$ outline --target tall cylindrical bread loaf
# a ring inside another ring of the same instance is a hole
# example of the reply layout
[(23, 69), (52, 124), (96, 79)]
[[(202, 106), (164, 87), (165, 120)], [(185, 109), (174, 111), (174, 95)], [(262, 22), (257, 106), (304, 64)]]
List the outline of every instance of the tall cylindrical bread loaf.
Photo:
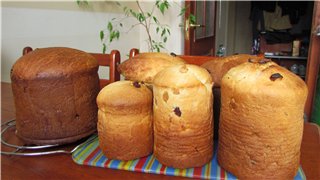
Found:
[(262, 60), (248, 62), (231, 69), (222, 79), (221, 90), (221, 107), (218, 152), (218, 163), (225, 169), (241, 179), (293, 179), (297, 172), (299, 166), (300, 148), (303, 130), (303, 121), (304, 107), (307, 95), (307, 87), (303, 80), (294, 74), (278, 65), (266, 59)]
[(212, 88), (213, 84), (210, 74), (203, 68), (193, 65), (179, 65), (167, 68), (158, 73), (155, 78), (153, 87), (154, 99), (153, 103), (154, 113), (154, 155), (163, 165), (179, 168), (185, 168), (202, 166), (211, 160), (213, 152), (213, 110), (212, 106), (213, 102)]
[[(208, 61), (200, 66), (208, 70), (214, 82), (213, 95), (214, 93), (214, 125), (215, 127), (219, 127), (220, 107), (221, 95), (221, 91), (220, 86), (222, 78), (230, 69), (243, 63), (248, 62), (249, 59), (255, 60), (264, 58), (258, 56), (246, 54), (236, 54), (238, 55), (234, 55), (216, 58), (213, 60)], [(214, 131), (214, 138), (218, 140), (218, 134), (219, 128), (215, 128)]]
[(153, 146), (152, 112), (152, 91), (145, 85), (137, 82), (127, 81), (118, 81), (108, 85), (101, 90), (97, 98), (98, 109), (98, 134), (100, 147), (105, 155), (110, 159), (129, 160), (135, 159), (152, 154)]

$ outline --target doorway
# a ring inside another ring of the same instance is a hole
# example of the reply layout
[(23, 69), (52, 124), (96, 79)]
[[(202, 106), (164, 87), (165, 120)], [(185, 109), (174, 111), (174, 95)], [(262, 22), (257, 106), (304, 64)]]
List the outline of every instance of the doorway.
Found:
[[(184, 53), (186, 55), (194, 55), (213, 56), (215, 51), (215, 33), (216, 1), (186, 1), (185, 4), (186, 9), (185, 18), (185, 22)], [(196, 19), (189, 18), (190, 14), (194, 15)]]

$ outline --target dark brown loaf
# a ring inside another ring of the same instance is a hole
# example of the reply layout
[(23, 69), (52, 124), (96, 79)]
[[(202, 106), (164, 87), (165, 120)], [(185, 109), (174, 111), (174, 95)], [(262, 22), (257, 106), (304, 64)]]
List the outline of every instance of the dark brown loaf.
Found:
[(153, 86), (154, 98), (154, 155), (163, 165), (179, 168), (185, 168), (202, 166), (211, 160), (213, 152), (213, 110), (212, 105), (213, 103), (212, 88), (213, 83), (210, 75), (205, 69), (195, 65), (178, 65), (164, 69), (156, 75)]
[(69, 48), (45, 48), (41, 49), (37, 49), (20, 58), (13, 66), (11, 73), (12, 87), (16, 110), (16, 134), (26, 142), (34, 144), (62, 144), (72, 142), (80, 139), (96, 131), (97, 113), (97, 106), (95, 100), (99, 90), (98, 64), (94, 57), (84, 52)]
[(186, 62), (180, 58), (176, 56), (171, 55), (164, 53), (141, 53), (136, 56), (125, 61), (118, 66), (118, 71), (123, 75), (124, 75), (127, 80), (138, 81), (142, 81), (147, 83), (152, 84), (155, 75), (162, 70), (168, 67), (175, 65), (183, 64)]
[(222, 77), (232, 68), (245, 62), (248, 62), (249, 59), (261, 59), (262, 57), (246, 54), (240, 54), (236, 55), (228, 56), (212, 60), (207, 62), (202, 65), (201, 66), (207, 69), (211, 75), (214, 82), (214, 86), (216, 87), (220, 87)]
[(97, 103), (99, 108), (98, 115), (98, 127), (99, 145), (105, 155), (110, 159), (129, 160), (136, 159), (151, 154), (153, 149), (152, 112), (152, 91), (145, 85), (137, 82), (127, 81), (118, 81), (108, 85), (101, 90), (97, 98)]
[(300, 148), (302, 138), (304, 106), (306, 101), (307, 93), (307, 87), (303, 80), (289, 71), (268, 60), (258, 60), (260, 61), (248, 62), (231, 69), (222, 79), (221, 90), (222, 95), (219, 134), (218, 157), (219, 165), (236, 176), (240, 179), (293, 179), (297, 172), (299, 166)]

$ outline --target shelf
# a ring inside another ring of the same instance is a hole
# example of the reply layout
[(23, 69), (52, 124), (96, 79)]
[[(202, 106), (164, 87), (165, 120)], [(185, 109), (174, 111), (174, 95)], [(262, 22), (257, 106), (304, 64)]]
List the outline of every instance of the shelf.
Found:
[(266, 55), (263, 57), (273, 59), (277, 59), (286, 60), (284, 59), (293, 60), (302, 60), (304, 61), (308, 59), (308, 57), (291, 56), (282, 56), (270, 55)]

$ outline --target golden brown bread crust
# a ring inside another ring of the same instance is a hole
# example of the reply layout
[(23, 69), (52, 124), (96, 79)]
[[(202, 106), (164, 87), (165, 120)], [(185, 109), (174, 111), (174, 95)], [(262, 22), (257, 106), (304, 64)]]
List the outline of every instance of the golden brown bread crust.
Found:
[(220, 87), (221, 83), (221, 80), (224, 75), (225, 74), (232, 68), (245, 62), (248, 62), (249, 59), (261, 59), (262, 57), (246, 54), (238, 54), (240, 55), (236, 55), (228, 56), (212, 60), (207, 62), (202, 65), (201, 66), (207, 69), (211, 75), (214, 83), (214, 87)]
[(118, 71), (123, 75), (124, 75), (127, 80), (137, 81), (141, 81), (152, 84), (155, 75), (162, 70), (167, 67), (174, 66), (172, 65), (184, 64), (185, 62), (181, 58), (163, 53), (142, 53), (135, 56), (125, 61), (118, 66)]
[(202, 166), (211, 160), (213, 151), (213, 123), (212, 119), (213, 115), (212, 108), (213, 101), (212, 90), (212, 80), (208, 72), (203, 68), (193, 65), (176, 65), (168, 68), (158, 73), (155, 78), (153, 87), (154, 97), (154, 154), (161, 164), (177, 168), (185, 168)]
[(76, 73), (83, 73), (91, 71), (98, 68), (98, 62), (89, 54), (82, 51), (70, 48), (58, 47), (53, 48), (46, 48), (36, 49), (18, 59), (14, 65), (12, 69), (12, 73), (14, 76), (14, 78), (21, 79), (26, 79), (28, 80), (44, 78), (63, 77)]
[(293, 179), (299, 167), (300, 147), (302, 138), (303, 126), (303, 115), (304, 107), (307, 95), (307, 87), (303, 80), (294, 74), (272, 62), (268, 62), (261, 60), (254, 62), (248, 62), (231, 69), (223, 78), (221, 88), (221, 107), (218, 152), (218, 163), (225, 169), (241, 179)]
[(152, 115), (152, 91), (143, 84), (130, 81), (117, 81), (107, 86), (101, 90), (97, 98), (98, 109), (98, 127), (99, 145), (105, 155), (110, 159), (129, 160), (135, 159), (152, 154), (153, 146)]
[(97, 106), (95, 100), (99, 90), (98, 64), (94, 57), (84, 52), (78, 50), (67, 48), (45, 48), (41, 49), (37, 49), (20, 58), (13, 66), (11, 74), (12, 86), (16, 110), (16, 134), (27, 143), (36, 144), (62, 144), (75, 141), (87, 136), (96, 131), (97, 113)]

